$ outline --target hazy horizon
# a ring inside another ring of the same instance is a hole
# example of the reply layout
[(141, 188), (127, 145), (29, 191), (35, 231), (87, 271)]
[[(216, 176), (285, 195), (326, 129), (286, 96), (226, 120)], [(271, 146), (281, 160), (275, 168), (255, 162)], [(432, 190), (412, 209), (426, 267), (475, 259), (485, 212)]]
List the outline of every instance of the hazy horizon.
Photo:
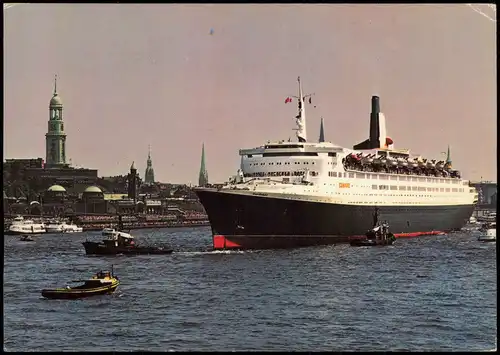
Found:
[[(371, 95), (379, 95), (389, 134), (396, 148), (405, 148), (429, 158), (441, 159), (449, 144), (454, 167), (462, 172), (464, 178), (496, 181), (496, 97), (496, 23), (465, 5), (389, 5), (291, 4), (275, 5), (61, 4), (19, 4), (4, 11), (4, 158), (45, 158), (45, 134), (47, 130), (48, 106), (53, 93), (54, 75), (58, 75), (58, 92), (63, 100), (67, 158), (72, 164), (99, 170), (99, 176), (125, 175), (133, 160), (142, 178), (150, 144), (156, 181), (197, 184), (202, 148), (204, 142), (209, 182), (223, 182), (239, 168), (239, 149), (259, 146), (270, 140), (295, 139), (296, 103), (284, 104), (285, 97), (297, 94), (296, 77), (301, 76), (305, 93), (314, 92), (313, 105), (306, 105), (308, 141), (318, 141), (320, 117), (324, 118), (326, 140), (349, 148), (367, 138)], [(482, 5), (485, 13), (494, 11), (490, 6)]]

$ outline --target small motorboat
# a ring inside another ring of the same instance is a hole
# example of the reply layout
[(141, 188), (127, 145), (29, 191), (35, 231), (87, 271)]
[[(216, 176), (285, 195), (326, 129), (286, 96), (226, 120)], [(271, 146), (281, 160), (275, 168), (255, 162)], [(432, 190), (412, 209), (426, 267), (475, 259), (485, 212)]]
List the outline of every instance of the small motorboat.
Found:
[(22, 235), (20, 238), (21, 241), (31, 242), (36, 240), (33, 237), (36, 235)]
[(112, 271), (101, 271), (94, 275), (91, 279), (83, 280), (76, 280), (71, 282), (83, 282), (82, 285), (74, 287), (66, 286), (65, 288), (45, 289), (41, 291), (42, 296), (49, 299), (79, 299), (98, 295), (111, 294), (116, 290), (120, 283), (118, 277), (115, 276), (112, 268)]
[(349, 242), (351, 246), (382, 246), (393, 245), (396, 239), (393, 233), (389, 233), (389, 227), (386, 221), (380, 225), (375, 226), (375, 227), (367, 232), (364, 237), (350, 238)]
[(478, 241), (489, 242), (496, 242), (496, 222), (492, 222), (484, 225), (480, 230), (481, 234), (478, 238)]

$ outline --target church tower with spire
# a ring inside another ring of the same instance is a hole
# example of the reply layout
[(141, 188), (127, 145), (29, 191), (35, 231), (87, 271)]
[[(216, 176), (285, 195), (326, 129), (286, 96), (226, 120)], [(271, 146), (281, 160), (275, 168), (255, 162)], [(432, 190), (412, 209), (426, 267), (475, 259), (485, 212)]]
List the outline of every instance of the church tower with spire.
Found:
[(57, 76), (56, 74), (54, 85), (54, 93), (49, 105), (49, 112), (48, 131), (46, 134), (46, 166), (49, 168), (58, 168), (66, 165), (66, 133), (64, 132), (63, 111), (63, 106), (61, 98), (57, 92)]
[(149, 146), (148, 152), (147, 167), (146, 167), (144, 180), (146, 184), (154, 184), (155, 180), (154, 175), (154, 170), (152, 165), (151, 152), (151, 147)]
[(135, 203), (138, 197), (138, 184), (139, 186), (137, 170), (135, 167), (135, 165), (133, 161), (132, 164), (130, 168), (130, 171), (127, 178), (128, 186), (128, 199), (133, 199)]
[(205, 156), (204, 144), (203, 142), (202, 149), (201, 164), (200, 168), (199, 177), (199, 186), (202, 187), (207, 186), (208, 184), (208, 174), (206, 169)]
[(319, 143), (325, 142), (324, 131), (323, 117), (321, 117), (320, 131), (319, 138)]

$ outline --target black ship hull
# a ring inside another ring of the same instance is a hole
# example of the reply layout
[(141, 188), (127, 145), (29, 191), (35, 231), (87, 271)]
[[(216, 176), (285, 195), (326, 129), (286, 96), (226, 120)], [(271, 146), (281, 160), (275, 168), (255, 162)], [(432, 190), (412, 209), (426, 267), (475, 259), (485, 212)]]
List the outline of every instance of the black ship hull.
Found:
[[(373, 227), (375, 206), (365, 206), (347, 205), (254, 195), (245, 192), (237, 193), (214, 189), (200, 188), (195, 190), (208, 215), (212, 230), (214, 249), (270, 249), (334, 244), (339, 243), (349, 243), (349, 237), (363, 235)], [(378, 206), (380, 221), (388, 221), (392, 232), (396, 237), (410, 237), (422, 235), (439, 234), (461, 229), (472, 214), (474, 205), (419, 206)]]
[(127, 247), (117, 246), (119, 247), (112, 246), (108, 246), (101, 243), (95, 242), (85, 242), (81, 244), (83, 244), (87, 255), (116, 255), (120, 254), (129, 255), (156, 254), (172, 254), (173, 250), (165, 248), (144, 247), (140, 247), (133, 246)]

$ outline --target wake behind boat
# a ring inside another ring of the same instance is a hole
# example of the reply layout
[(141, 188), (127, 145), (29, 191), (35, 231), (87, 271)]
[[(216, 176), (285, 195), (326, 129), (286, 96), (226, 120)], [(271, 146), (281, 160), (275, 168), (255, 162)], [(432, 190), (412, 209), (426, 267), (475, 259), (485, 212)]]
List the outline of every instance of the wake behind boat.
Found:
[(371, 218), (374, 207), (379, 206), (381, 219), (388, 221), (396, 237), (436, 234), (461, 229), (469, 219), (477, 202), (478, 194), (468, 181), (462, 179), (459, 171), (453, 169), (449, 152), (446, 160), (428, 159), (412, 154), (406, 149), (394, 149), (394, 142), (386, 133), (385, 117), (381, 111), (379, 97), (372, 96), (369, 138), (349, 149), (321, 140), (317, 143), (307, 141), (306, 128), (305, 102), (310, 100), (311, 96), (303, 94), (299, 77), (299, 94), (295, 98), (298, 103), (298, 113), (296, 117), (298, 142), (282, 141), (266, 144), (257, 148), (240, 150), (241, 163), (236, 176), (232, 177), (225, 185), (218, 189), (201, 187), (194, 189), (208, 216), (212, 229), (214, 249), (260, 249), (293, 247), (350, 242), (348, 237), (362, 235), (372, 227)]

